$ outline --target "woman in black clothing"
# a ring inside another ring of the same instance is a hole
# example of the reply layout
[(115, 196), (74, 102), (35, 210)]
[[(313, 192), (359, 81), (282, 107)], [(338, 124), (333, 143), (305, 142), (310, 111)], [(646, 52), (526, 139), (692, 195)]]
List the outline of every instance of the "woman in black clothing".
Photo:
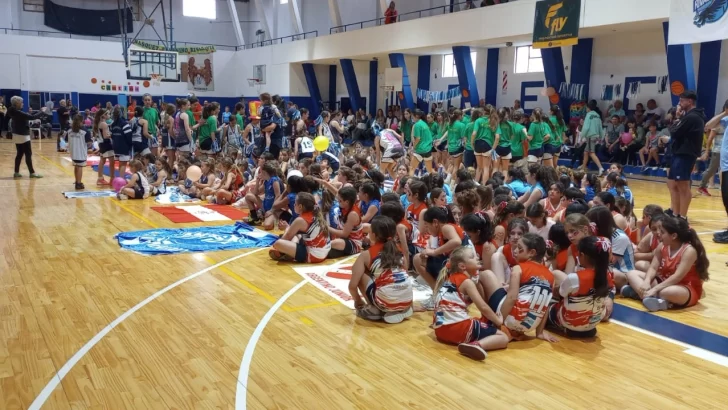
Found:
[(7, 110), (7, 115), (9, 118), (9, 126), (10, 130), (13, 134), (13, 141), (16, 145), (15, 171), (14, 178), (19, 178), (23, 176), (20, 173), (20, 165), (24, 155), (26, 164), (30, 173), (30, 178), (42, 178), (42, 175), (35, 173), (32, 162), (32, 156), (29, 121), (36, 119), (41, 114), (40, 110), (37, 114), (32, 115), (22, 111), (23, 105), (23, 99), (18, 96), (11, 97), (11, 103)]

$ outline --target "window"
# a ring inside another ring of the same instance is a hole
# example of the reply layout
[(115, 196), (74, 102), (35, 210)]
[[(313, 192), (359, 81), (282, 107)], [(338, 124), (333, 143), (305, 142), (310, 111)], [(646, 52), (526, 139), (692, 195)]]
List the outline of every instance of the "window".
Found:
[(280, 0), (280, 4), (288, 4), (289, 2), (289, 0)]
[(535, 49), (531, 46), (516, 47), (515, 66), (514, 71), (516, 74), (544, 72), (543, 63), (540, 49)]
[(23, 0), (23, 11), (30, 12), (44, 12), (44, 0)]
[[(457, 70), (456, 68), (453, 54), (448, 54), (443, 56), (442, 71), (442, 77), (457, 77)], [(471, 55), (471, 59), (473, 67), (474, 71), (476, 67), (476, 62), (477, 52), (472, 50)]]
[(216, 0), (183, 0), (183, 15), (189, 17), (196, 17), (209, 19), (213, 20), (216, 19)]

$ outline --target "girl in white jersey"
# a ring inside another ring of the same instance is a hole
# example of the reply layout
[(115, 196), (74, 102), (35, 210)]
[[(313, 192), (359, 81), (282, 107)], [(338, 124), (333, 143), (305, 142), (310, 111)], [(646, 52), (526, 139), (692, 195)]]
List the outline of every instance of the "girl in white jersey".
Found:
[(391, 129), (385, 129), (377, 133), (374, 144), (376, 160), (379, 166), (381, 171), (384, 175), (388, 174), (393, 177), (396, 165), (396, 160), (404, 155), (404, 151), (403, 147), (404, 143), (403, 137)]
[(307, 135), (303, 135), (295, 140), (295, 145), (294, 149), (295, 155), (298, 161), (301, 161), (305, 158), (313, 158), (315, 148), (313, 144), (313, 140)]
[(92, 133), (99, 143), (99, 160), (97, 185), (109, 185), (110, 183), (104, 179), (104, 167), (107, 157), (109, 160), (109, 165), (110, 175), (113, 175), (115, 163), (115, 155), (111, 140), (111, 133), (106, 121), (109, 117), (109, 112), (104, 109), (100, 109), (96, 114)]
[(129, 165), (133, 173), (127, 184), (120, 190), (117, 196), (119, 200), (134, 199), (144, 199), (150, 196), (151, 190), (150, 185), (146, 177), (142, 171), (143, 169), (143, 164), (138, 160), (132, 160)]

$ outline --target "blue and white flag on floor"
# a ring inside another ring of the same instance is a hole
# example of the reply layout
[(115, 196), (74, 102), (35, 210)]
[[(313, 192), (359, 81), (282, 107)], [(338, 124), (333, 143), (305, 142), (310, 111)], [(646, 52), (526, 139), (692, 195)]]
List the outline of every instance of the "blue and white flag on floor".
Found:
[(122, 248), (146, 255), (159, 255), (195, 252), (205, 252), (267, 247), (271, 246), (279, 237), (257, 229), (239, 221), (235, 225), (211, 226), (174, 229), (156, 229), (119, 233), (115, 237)]
[(728, 0), (671, 0), (669, 19), (668, 44), (672, 45), (681, 44), (693, 44), (728, 39)]
[(104, 191), (76, 191), (62, 192), (66, 199), (79, 198), (89, 198), (110, 197), (114, 197), (118, 194), (112, 190), (106, 190)]

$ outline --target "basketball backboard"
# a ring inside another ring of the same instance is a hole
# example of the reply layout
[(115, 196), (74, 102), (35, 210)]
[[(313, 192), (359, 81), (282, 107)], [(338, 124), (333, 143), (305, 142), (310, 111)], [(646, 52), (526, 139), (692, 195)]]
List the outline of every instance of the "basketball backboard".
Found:
[(150, 79), (152, 74), (160, 74), (164, 79), (161, 81), (170, 82), (180, 82), (180, 72), (179, 57), (177, 52), (149, 50), (143, 50), (132, 48), (129, 51), (129, 62), (127, 66), (127, 79), (142, 80), (146, 80)]

